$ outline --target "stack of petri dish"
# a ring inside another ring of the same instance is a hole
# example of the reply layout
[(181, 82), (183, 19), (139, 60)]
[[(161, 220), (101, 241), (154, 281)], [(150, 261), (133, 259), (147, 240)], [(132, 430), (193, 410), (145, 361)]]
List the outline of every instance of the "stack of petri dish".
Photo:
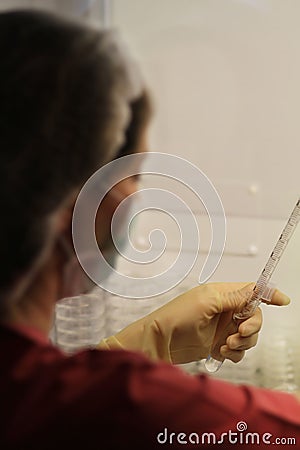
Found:
[(297, 330), (292, 327), (276, 326), (272, 330), (268, 330), (268, 332), (260, 346), (261, 350), (260, 358), (261, 368), (261, 385), (264, 387), (287, 392), (293, 392), (300, 389), (300, 372), (299, 361), (300, 353), (297, 335), (298, 335)]
[(114, 334), (140, 318), (145, 316), (187, 290), (194, 286), (188, 279), (168, 291), (153, 297), (147, 297), (151, 290), (151, 280), (146, 280), (144, 285), (137, 294), (146, 298), (134, 299), (126, 297), (126, 291), (123, 296), (113, 294), (99, 287), (94, 288), (88, 295), (77, 296), (63, 299), (57, 303), (56, 307), (54, 327), (51, 332), (50, 339), (63, 351), (70, 354), (82, 349), (94, 347), (104, 338)]
[(114, 334), (140, 318), (145, 316), (182, 293), (187, 289), (181, 286), (177, 286), (167, 292), (151, 297), (146, 297), (151, 290), (151, 281), (147, 280), (142, 289), (139, 290), (138, 294), (146, 298), (134, 299), (125, 297), (126, 293), (124, 291), (124, 296), (120, 296), (108, 293), (106, 293), (106, 319), (107, 323), (106, 328), (108, 335)]
[(56, 304), (55, 323), (53, 331), (53, 339), (56, 345), (62, 350), (67, 353), (72, 353), (79, 350), (95, 346), (102, 338), (106, 336), (106, 320), (105, 293), (102, 289), (97, 288), (87, 295), (72, 297), (63, 299)]

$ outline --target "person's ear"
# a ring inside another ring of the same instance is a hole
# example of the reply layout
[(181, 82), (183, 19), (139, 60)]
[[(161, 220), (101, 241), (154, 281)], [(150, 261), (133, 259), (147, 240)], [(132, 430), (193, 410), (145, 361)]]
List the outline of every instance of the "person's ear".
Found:
[(78, 194), (76, 190), (76, 193), (73, 193), (60, 209), (57, 211), (55, 219), (55, 233), (58, 235), (63, 233), (69, 242), (71, 240), (72, 226), (72, 219), (73, 211), (76, 200)]

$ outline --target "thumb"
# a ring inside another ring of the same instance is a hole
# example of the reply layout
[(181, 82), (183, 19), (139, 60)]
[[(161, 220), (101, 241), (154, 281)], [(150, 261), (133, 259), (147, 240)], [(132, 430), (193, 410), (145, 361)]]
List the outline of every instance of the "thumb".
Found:
[[(241, 288), (237, 285), (237, 289), (231, 291), (223, 292), (221, 298), (221, 311), (226, 311), (233, 310), (238, 312), (242, 309), (246, 302), (250, 299), (254, 288), (256, 283), (249, 283)], [(290, 298), (286, 295), (277, 289), (274, 289), (272, 295), (271, 299), (267, 299), (261, 298), (260, 300), (264, 303), (269, 305), (282, 306), (287, 306), (290, 302)]]
[[(273, 288), (273, 286), (270, 282), (267, 286), (264, 293), (260, 299), (262, 303), (264, 303), (268, 305), (285, 306), (289, 304), (291, 300), (288, 296), (277, 289)], [(251, 296), (253, 290), (255, 286), (255, 283), (250, 283), (238, 290), (237, 295), (245, 298), (246, 302)]]
[(289, 304), (291, 300), (290, 299), (289, 297), (277, 289), (275, 289), (272, 295), (271, 300), (267, 301), (269, 300), (262, 299), (262, 302), (268, 305), (285, 306)]

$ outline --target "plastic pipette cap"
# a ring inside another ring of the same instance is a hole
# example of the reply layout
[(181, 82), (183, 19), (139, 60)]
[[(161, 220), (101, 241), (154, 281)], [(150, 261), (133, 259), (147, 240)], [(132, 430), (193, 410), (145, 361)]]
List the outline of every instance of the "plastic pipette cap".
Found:
[(274, 294), (276, 289), (276, 285), (273, 283), (268, 283), (268, 284), (265, 289), (262, 296), (261, 295), (261, 300), (265, 301), (269, 303), (270, 303)]

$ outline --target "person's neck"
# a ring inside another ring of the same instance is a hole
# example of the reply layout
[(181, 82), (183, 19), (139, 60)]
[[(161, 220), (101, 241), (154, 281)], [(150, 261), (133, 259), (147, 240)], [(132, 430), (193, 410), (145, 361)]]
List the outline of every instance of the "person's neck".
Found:
[(55, 273), (48, 269), (41, 273), (23, 297), (17, 302), (12, 304), (3, 322), (13, 325), (20, 325), (36, 329), (48, 336), (53, 324), (54, 311), (56, 302), (58, 297), (59, 287)]
[(46, 301), (36, 302), (29, 300), (25, 304), (25, 299), (20, 302), (12, 308), (3, 323), (19, 326), (18, 325), (36, 329), (41, 332), (45, 335), (48, 336), (52, 327), (54, 314), (55, 303), (51, 302), (47, 303)]

